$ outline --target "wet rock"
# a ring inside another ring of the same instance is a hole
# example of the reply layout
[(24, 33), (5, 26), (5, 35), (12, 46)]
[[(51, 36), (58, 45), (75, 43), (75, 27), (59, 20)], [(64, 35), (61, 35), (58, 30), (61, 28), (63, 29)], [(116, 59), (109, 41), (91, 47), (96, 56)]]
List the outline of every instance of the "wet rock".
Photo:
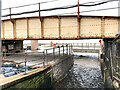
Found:
[[(57, 88), (72, 88), (70, 87), (75, 88), (104, 88), (103, 78), (101, 73), (100, 64), (96, 61), (96, 57), (95, 56), (95, 60), (91, 60), (91, 58), (93, 58), (92, 56), (89, 60), (89, 56), (88, 58), (84, 57), (84, 58), (81, 57), (80, 59), (76, 59), (74, 63), (76, 64), (74, 65), (73, 66), (69, 71), (67, 77), (62, 81), (63, 82), (59, 84)], [(77, 58), (79, 57), (77, 56), (73, 56)], [(64, 85), (63, 83), (64, 81)]]
[(11, 62), (6, 62), (1, 66), (4, 67), (16, 67), (16, 64), (15, 64)]

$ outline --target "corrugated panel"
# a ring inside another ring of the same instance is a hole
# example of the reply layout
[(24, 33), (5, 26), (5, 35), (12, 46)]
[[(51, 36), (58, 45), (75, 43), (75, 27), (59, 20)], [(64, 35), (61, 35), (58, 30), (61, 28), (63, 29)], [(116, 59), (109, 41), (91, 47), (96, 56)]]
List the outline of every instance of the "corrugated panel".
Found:
[(83, 17), (81, 20), (81, 36), (84, 37), (100, 37), (101, 35), (101, 18), (95, 18), (87, 17)]
[(115, 37), (115, 36), (118, 32), (118, 19), (109, 18), (105, 18), (105, 37)]
[(13, 23), (12, 25), (11, 21), (5, 21), (4, 24), (4, 35), (5, 39), (13, 39)]
[(59, 36), (59, 29), (58, 18), (45, 18), (44, 21), (44, 37), (47, 38), (58, 38)]
[(39, 18), (31, 18), (33, 19), (29, 19), (29, 38), (41, 38), (41, 23)]
[(78, 32), (78, 28), (77, 19), (76, 17), (64, 17), (62, 18), (61, 19), (61, 37), (64, 38), (70, 38), (68, 37), (73, 38), (77, 37), (78, 33), (76, 32)]
[(26, 39), (27, 37), (27, 20), (25, 19), (18, 19), (20, 20), (16, 20), (16, 37), (19, 39)]

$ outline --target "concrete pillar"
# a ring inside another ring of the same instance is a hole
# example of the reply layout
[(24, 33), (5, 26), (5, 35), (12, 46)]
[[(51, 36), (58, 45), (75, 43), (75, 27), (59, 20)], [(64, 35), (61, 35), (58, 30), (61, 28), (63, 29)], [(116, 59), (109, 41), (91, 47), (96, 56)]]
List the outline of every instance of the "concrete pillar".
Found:
[(38, 40), (31, 40), (31, 50), (37, 50), (38, 46)]

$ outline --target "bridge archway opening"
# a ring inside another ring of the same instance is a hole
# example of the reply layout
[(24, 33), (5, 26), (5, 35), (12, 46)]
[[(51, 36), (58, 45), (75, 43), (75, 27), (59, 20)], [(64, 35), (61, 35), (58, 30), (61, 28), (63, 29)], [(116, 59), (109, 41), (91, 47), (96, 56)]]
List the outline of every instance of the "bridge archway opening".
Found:
[[(36, 46), (36, 50), (40, 50), (42, 47), (43, 46), (48, 47), (46, 46), (50, 47), (52, 47), (64, 44), (72, 44), (73, 48), (73, 52), (74, 52), (73, 54), (79, 57), (80, 56), (85, 56), (85, 55), (89, 56), (94, 55), (99, 59), (100, 55), (98, 54), (101, 54), (101, 50), (100, 52), (101, 46), (103, 42), (102, 41), (101, 43), (102, 39), (81, 39), (79, 40), (24, 40), (23, 42), (24, 50), (27, 49), (31, 49), (30, 47), (34, 46), (35, 48)], [(53, 45), (51, 46), (51, 42)]]

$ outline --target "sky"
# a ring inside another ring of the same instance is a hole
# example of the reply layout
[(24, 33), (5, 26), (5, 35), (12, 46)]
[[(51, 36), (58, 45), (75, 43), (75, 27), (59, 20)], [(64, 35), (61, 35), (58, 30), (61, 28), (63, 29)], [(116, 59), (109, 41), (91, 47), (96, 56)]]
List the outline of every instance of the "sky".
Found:
[[(7, 8), (19, 6), (24, 5), (36, 3), (48, 1), (52, 1), (50, 0), (2, 0), (2, 9)], [(41, 7), (40, 8), (43, 9), (53, 8), (58, 7), (70, 5), (74, 5), (78, 3), (77, 2), (78, 0), (57, 0), (54, 2), (52, 2), (41, 4)], [(112, 10), (101, 11), (95, 12), (80, 13), (80, 15), (85, 15), (100, 16), (118, 16), (118, 9), (114, 9)], [(80, 12), (88, 10), (91, 10), (102, 9), (116, 7), (120, 6), (120, 5), (117, 4), (120, 2), (116, 1), (114, 2), (112, 2), (97, 6), (89, 7), (80, 7)], [(41, 16), (42, 16), (57, 15), (55, 14), (60, 15), (58, 14), (62, 15), (64, 13), (68, 13), (77, 12), (77, 8), (73, 8), (73, 9), (62, 10), (50, 11), (45, 12), (41, 12)], [(38, 10), (39, 8), (40, 7), (37, 5), (32, 5), (34, 6), (30, 6), (22, 8), (13, 9), (12, 8), (11, 13), (17, 13), (21, 12), (30, 11)], [(27, 17), (38, 16), (39, 14), (40, 13), (35, 13), (33, 14), (27, 14), (16, 16), (12, 16), (12, 18)], [(80, 3), (81, 4), (88, 2), (99, 1), (101, 1), (99, 0), (79, 0)], [(4, 15), (9, 14), (9, 10), (2, 10), (2, 15)], [(63, 42), (61, 43), (65, 42), (67, 42), (65, 41), (67, 40), (55, 41), (57, 40), (52, 40), (54, 43)], [(39, 42), (48, 42), (48, 44), (51, 40), (44, 41), (40, 40)], [(97, 42), (100, 40), (91, 40), (91, 42)], [(67, 41), (68, 42), (79, 42), (77, 41), (73, 40), (71, 41)], [(4, 19), (8, 19), (11, 17), (6, 17), (8, 18), (2, 18), (2, 20)], [(86, 42), (90, 42), (89, 40), (85, 40), (87, 41), (83, 41)], [(102, 1), (106, 1), (107, 0), (100, 0)], [(81, 40), (79, 41), (80, 43), (81, 41)], [(70, 15), (72, 15), (71, 13)], [(28, 42), (30, 42), (29, 40)]]
[[(2, 0), (2, 9), (7, 8), (18, 6), (23, 5), (36, 3), (48, 1), (52, 1), (50, 0)], [(64, 6), (70, 5), (74, 5), (78, 3), (77, 2), (78, 0), (57, 0), (54, 2), (52, 2), (41, 4), (41, 9), (45, 9)], [(97, 11), (92, 12), (80, 13), (82, 15), (103, 16), (118, 16), (118, 9), (113, 9), (113, 10)], [(110, 2), (102, 5), (90, 7), (80, 7), (80, 12), (88, 10), (104, 9), (107, 8), (116, 7), (120, 6), (118, 5), (118, 1), (114, 1), (116, 2)], [(61, 10), (49, 11), (45, 12), (41, 12), (41, 16), (46, 16), (59, 14), (62, 15), (64, 13), (70, 13), (77, 12), (77, 8), (72, 8), (74, 9)], [(14, 9), (12, 9), (11, 12), (14, 13), (22, 12), (27, 11), (31, 11), (38, 10), (39, 8), (39, 6), (38, 5), (34, 5), (32, 6), (25, 7)], [(16, 16), (12, 16), (12, 18), (25, 17), (38, 16), (39, 14), (40, 13), (35, 13), (33, 14), (27, 14)], [(107, 1), (105, 0), (79, 0), (80, 3), (81, 4), (88, 2), (99, 1)], [(2, 15), (4, 15), (9, 14), (9, 10), (2, 10)], [(1, 18), (4, 19), (10, 18), (8, 17), (6, 18)], [(91, 2), (90, 4), (92, 4)]]

